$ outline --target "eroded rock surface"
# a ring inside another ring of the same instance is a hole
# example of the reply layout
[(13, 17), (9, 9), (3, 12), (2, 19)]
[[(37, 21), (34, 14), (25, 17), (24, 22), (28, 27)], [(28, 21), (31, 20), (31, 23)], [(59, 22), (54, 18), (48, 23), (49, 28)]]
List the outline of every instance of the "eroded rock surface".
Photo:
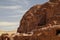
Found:
[(58, 0), (50, 0), (50, 1), (45, 3), (45, 4), (40, 5), (36, 5), (30, 8), (25, 14), (22, 18), (20, 22), (20, 24), (17, 30), (17, 32), (22, 33), (27, 33), (35, 29), (37, 29), (48, 26), (49, 25), (50, 27), (50, 23), (52, 25), (58, 24), (56, 25), (60, 24), (60, 1)]

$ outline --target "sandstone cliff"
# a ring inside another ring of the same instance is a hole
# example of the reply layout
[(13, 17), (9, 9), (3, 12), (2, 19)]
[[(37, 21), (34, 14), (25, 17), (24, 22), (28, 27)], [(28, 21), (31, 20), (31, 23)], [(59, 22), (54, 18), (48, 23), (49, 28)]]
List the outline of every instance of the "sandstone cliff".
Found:
[[(55, 24), (60, 24), (60, 2), (59, 2), (56, 0), (49, 2), (44, 3), (46, 4), (40, 5), (36, 5), (30, 8), (25, 14), (22, 18), (20, 22), (19, 28), (18, 28), (17, 32), (22, 33), (26, 33), (32, 31), (33, 29), (37, 29), (43, 27), (44, 27), (50, 24), (54, 25)], [(57, 1), (56, 3), (54, 2)]]

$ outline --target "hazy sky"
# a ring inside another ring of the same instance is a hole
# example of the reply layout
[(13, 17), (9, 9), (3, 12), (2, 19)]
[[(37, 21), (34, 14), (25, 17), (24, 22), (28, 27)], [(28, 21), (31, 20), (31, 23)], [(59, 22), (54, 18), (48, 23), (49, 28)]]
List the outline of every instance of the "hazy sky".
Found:
[(0, 30), (4, 30), (8, 31), (15, 30), (18, 28), (20, 20), (24, 14), (28, 9), (34, 5), (39, 4), (41, 4), (48, 1), (49, 0), (0, 0)]

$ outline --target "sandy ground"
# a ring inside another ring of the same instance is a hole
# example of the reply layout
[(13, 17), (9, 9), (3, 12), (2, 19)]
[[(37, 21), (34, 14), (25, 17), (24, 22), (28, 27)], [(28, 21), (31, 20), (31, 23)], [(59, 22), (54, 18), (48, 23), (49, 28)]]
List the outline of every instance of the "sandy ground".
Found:
[(17, 30), (7, 31), (0, 30), (0, 35), (3, 34), (8, 33), (10, 35), (17, 32), (15, 31)]

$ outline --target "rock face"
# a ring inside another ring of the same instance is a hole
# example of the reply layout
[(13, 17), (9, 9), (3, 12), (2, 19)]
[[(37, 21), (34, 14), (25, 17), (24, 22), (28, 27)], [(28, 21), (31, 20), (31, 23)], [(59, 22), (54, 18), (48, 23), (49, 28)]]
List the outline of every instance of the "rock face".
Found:
[(10, 34), (2, 34), (1, 36), (1, 40), (10, 40), (9, 35)]
[(44, 3), (46, 4), (40, 5), (36, 5), (32, 7), (27, 11), (23, 17), (20, 22), (20, 24), (17, 30), (18, 33), (27, 33), (35, 29), (38, 29), (49, 25), (49, 24), (53, 25), (57, 24), (58, 26), (60, 23), (60, 1), (58, 0), (49, 0), (51, 1)]
[[(32, 31), (34, 33), (30, 36), (28, 35), (26, 36), (27, 35), (22, 35), (18, 36), (18, 35), (13, 38), (15, 40), (60, 40), (60, 25), (52, 25), (54, 26), (49, 27), (51, 26), (47, 27), (45, 27), (38, 29), (36, 29)], [(22, 34), (23, 34), (23, 33), (22, 32)]]

